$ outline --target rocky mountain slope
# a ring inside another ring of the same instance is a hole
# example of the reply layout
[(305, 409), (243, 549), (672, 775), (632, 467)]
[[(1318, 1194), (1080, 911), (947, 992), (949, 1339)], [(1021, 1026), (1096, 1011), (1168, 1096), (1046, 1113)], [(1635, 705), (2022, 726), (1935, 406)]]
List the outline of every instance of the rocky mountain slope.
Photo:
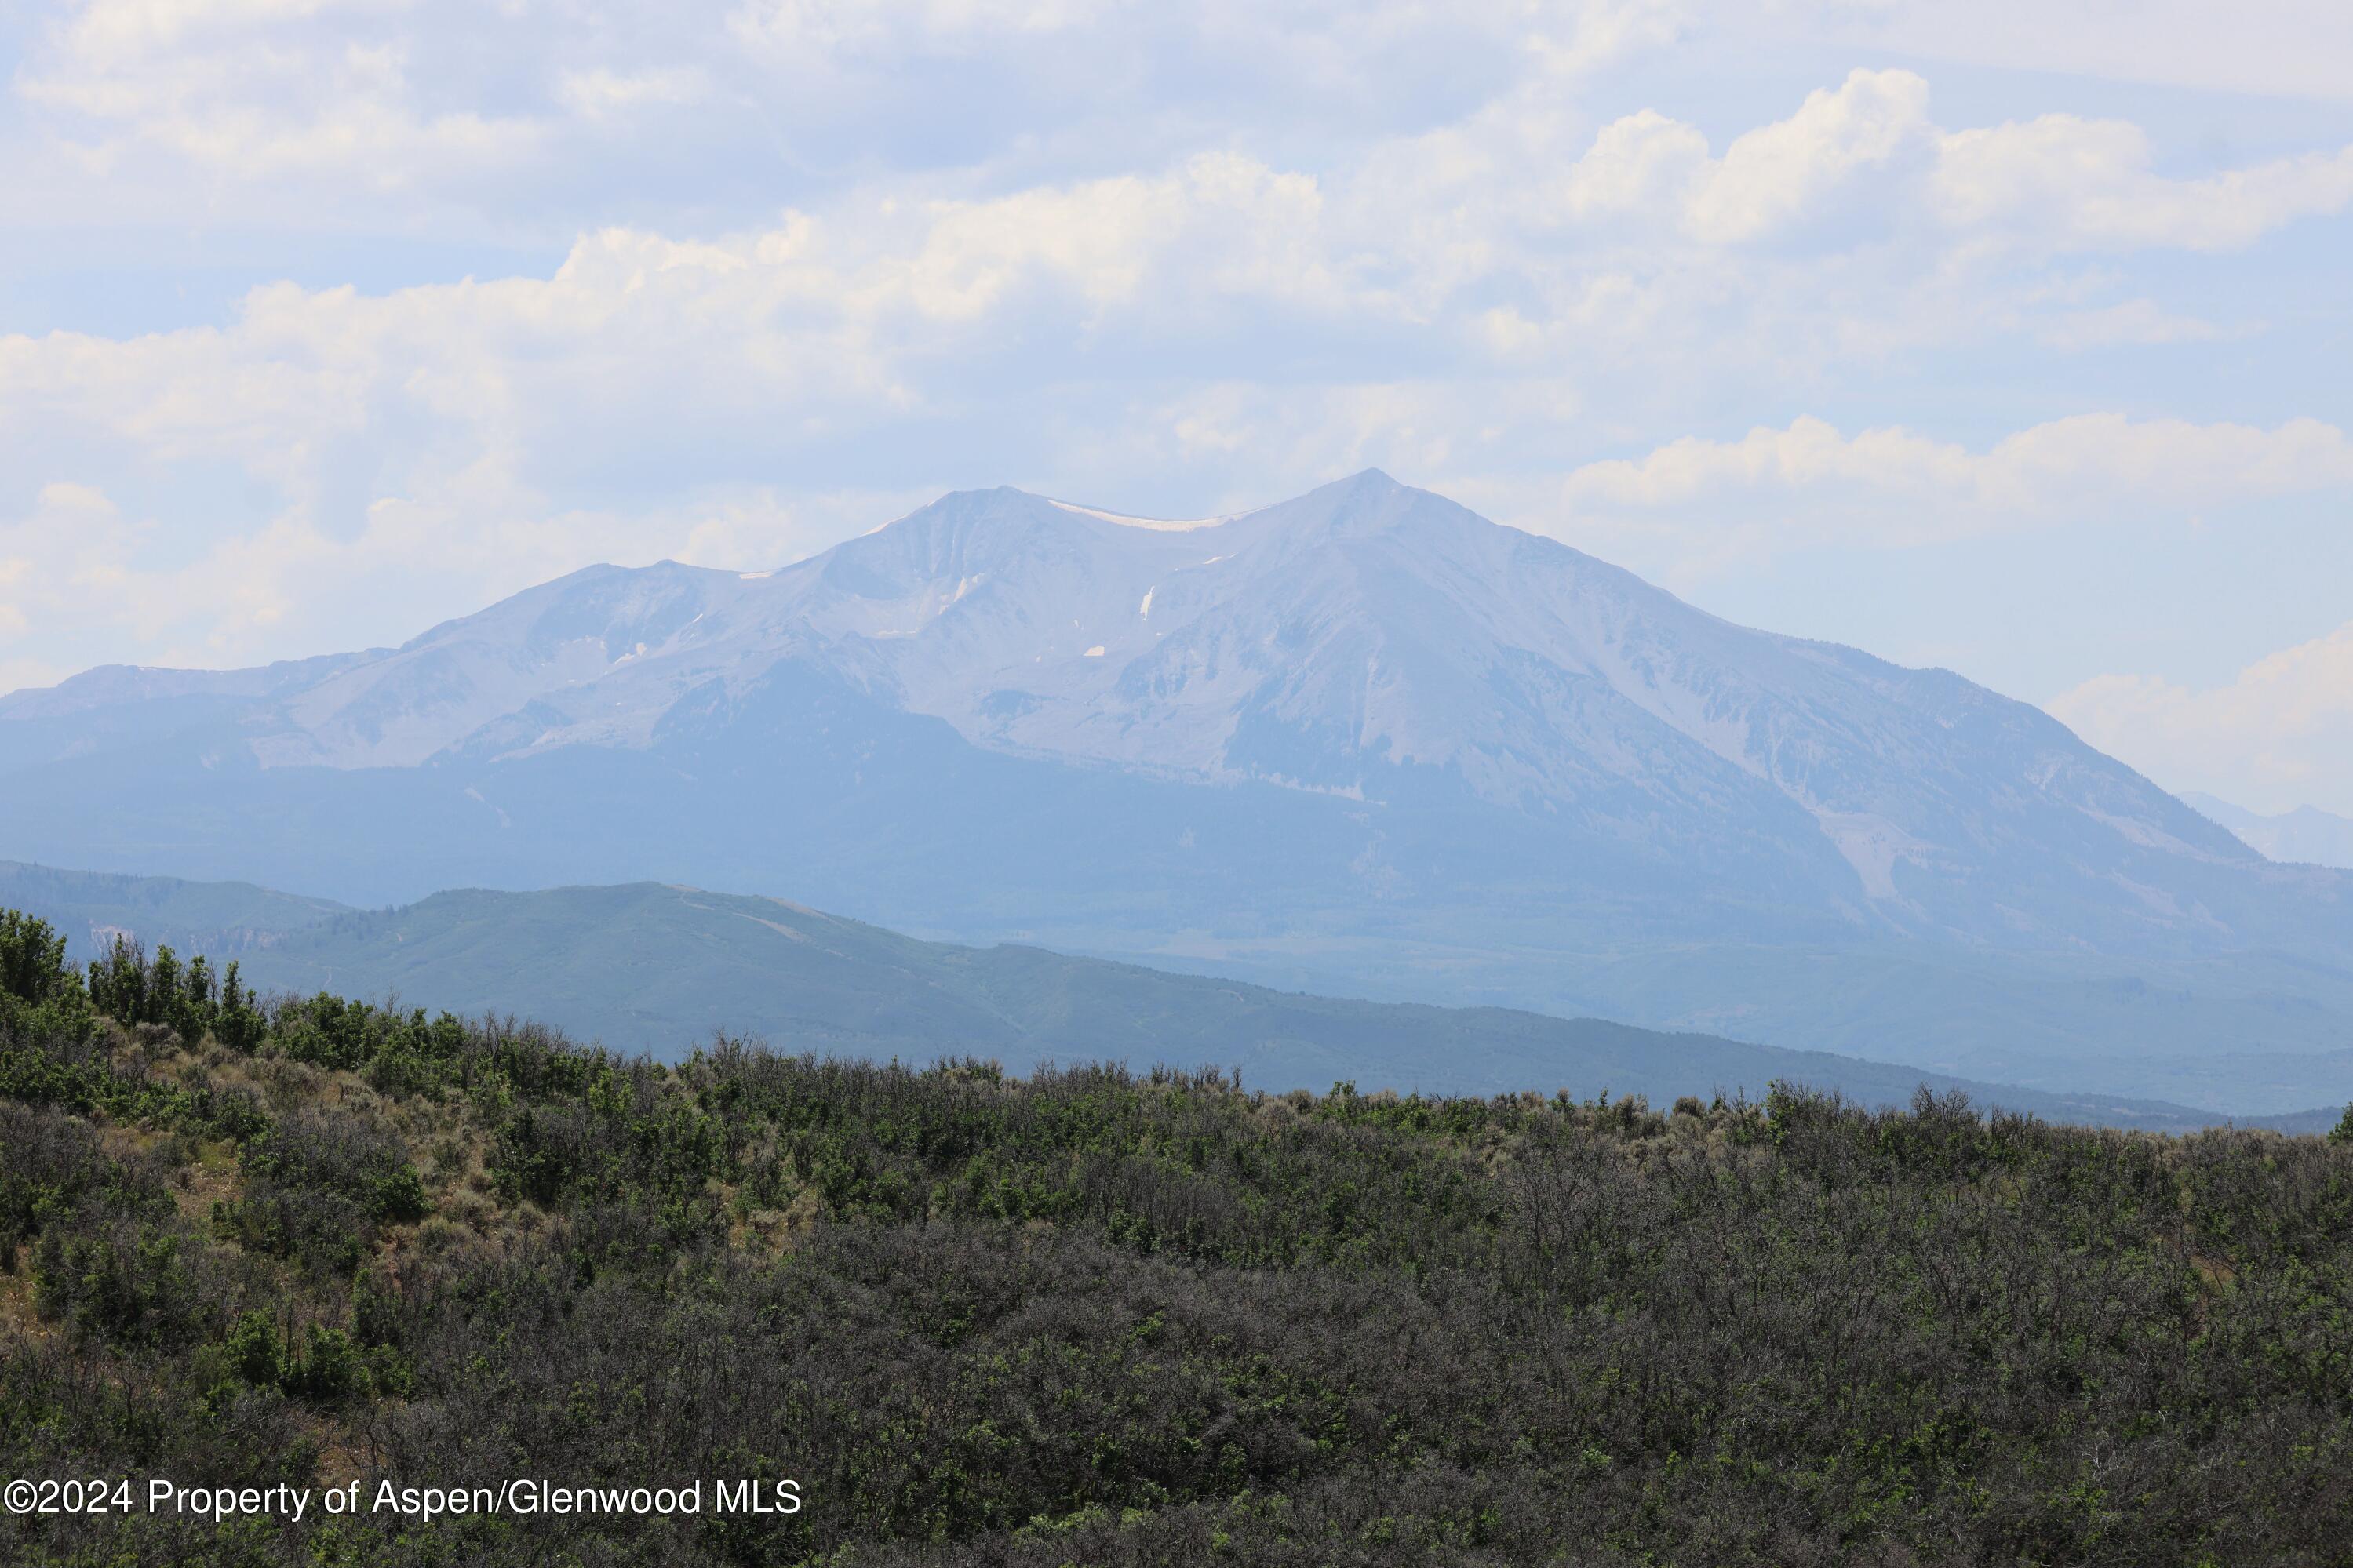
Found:
[[(592, 568), (431, 630), (405, 647), (228, 673), (103, 670), (0, 700), (0, 853), (111, 867), (285, 881), (358, 902), (410, 899), (441, 887), (659, 879), (793, 896), (939, 937), (1022, 940), (1381, 994), (1591, 1011), (1963, 1068), (1968, 1051), (2194, 1048), (2222, 1030), (2265, 1049), (2327, 1049), (2353, 1037), (2353, 878), (2273, 862), (2038, 711), (1949, 675), (1725, 624), (1608, 564), (1370, 472), (1237, 518), (1154, 523), (1006, 489), (957, 494), (806, 562), (771, 573)], [(2051, 998), (2020, 1037), (2005, 997)]]

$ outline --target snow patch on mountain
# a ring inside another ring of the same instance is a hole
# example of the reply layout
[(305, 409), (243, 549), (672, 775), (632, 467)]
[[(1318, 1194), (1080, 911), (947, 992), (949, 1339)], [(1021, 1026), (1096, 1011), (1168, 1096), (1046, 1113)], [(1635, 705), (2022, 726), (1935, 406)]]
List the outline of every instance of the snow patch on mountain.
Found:
[(1163, 520), (1123, 514), (1054, 500), (1050, 503), (1073, 514), (1087, 516), (1124, 527), (1156, 531), (1189, 531), (1218, 526), (1250, 514), (1240, 513), (1187, 520)]

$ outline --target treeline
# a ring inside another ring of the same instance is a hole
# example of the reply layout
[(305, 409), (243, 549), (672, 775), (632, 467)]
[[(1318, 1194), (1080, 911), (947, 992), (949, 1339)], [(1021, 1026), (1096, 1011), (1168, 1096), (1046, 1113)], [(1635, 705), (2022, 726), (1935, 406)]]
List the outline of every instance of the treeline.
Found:
[(526, 1023), (460, 1020), (325, 997), (257, 998), (200, 962), (125, 949), (81, 972), (37, 921), (0, 919), (0, 1477), (168, 1477), (185, 1485), (618, 1483), (793, 1478), (807, 1503), (795, 1516), (193, 1521), (111, 1515), (0, 1518), (0, 1560), (30, 1564), (438, 1564), (2353, 1563), (2353, 1144), (2228, 1130), (2178, 1139), (2052, 1126), (1926, 1095), (1900, 1114), (1778, 1089), (1764, 1104), (1452, 1099), (1253, 1094), (1219, 1074), (1075, 1068), (1016, 1081), (975, 1060), (922, 1069), (781, 1055), (723, 1040), (675, 1068), (581, 1047)]

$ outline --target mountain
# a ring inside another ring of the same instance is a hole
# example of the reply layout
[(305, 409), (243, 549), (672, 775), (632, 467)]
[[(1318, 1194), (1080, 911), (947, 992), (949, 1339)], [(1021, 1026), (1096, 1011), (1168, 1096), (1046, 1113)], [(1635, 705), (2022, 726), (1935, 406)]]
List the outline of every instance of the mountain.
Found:
[(2353, 869), (2353, 820), (2307, 805), (2284, 814), (2262, 815), (2203, 794), (2185, 793), (2180, 798), (2271, 860)]
[(1594, 558), (1369, 472), (1247, 515), (1162, 524), (1006, 489), (956, 494), (805, 562), (769, 573), (592, 567), (386, 649), (238, 673), (100, 670), (0, 702), (0, 854), (311, 887), (353, 903), (399, 902), (444, 887), (658, 880), (793, 896), (932, 938), (1019, 942), (1387, 999), (1497, 1004), (1735, 1034), (1963, 1072), (2233, 1048), (2327, 1052), (2353, 1039), (2353, 878), (2273, 862), (2042, 713), (1945, 673), (1727, 625)]
[[(406, 908), (362, 913), (272, 893), (269, 911), (292, 923), (258, 935), (239, 955), (245, 979), (263, 990), (335, 993), (477, 1016), (522, 1016), (561, 1026), (576, 1037), (675, 1061), (721, 1031), (784, 1049), (913, 1061), (980, 1055), (1025, 1074), (1042, 1063), (1120, 1059), (1133, 1066), (1237, 1067), (1256, 1088), (1326, 1089), (1336, 1082), (1433, 1093), (1639, 1093), (1662, 1106), (1683, 1094), (1762, 1097), (1775, 1080), (1803, 1083), (1874, 1105), (1904, 1104), (1922, 1082), (2056, 1121), (2181, 1131), (2222, 1120), (2212, 1111), (2157, 1100), (1973, 1082), (1847, 1057), (1500, 1009), (1370, 1003), (1298, 994), (1008, 945), (985, 949), (929, 942), (776, 900), (649, 883), (512, 893), (472, 889), (438, 893)], [(124, 905), (123, 879), (9, 865), (0, 868), (0, 905), (28, 909), (74, 931)], [(145, 879), (138, 886), (158, 920), (121, 931), (151, 945), (169, 939), (180, 952), (221, 950), (176, 941), (164, 913), (237, 905), (258, 889)], [(2335, 1123), (2333, 1109), (2272, 1120), (2306, 1130)]]
[(48, 920), (67, 939), (69, 957), (79, 963), (103, 955), (119, 934), (153, 949), (168, 943), (183, 955), (201, 952), (219, 960), (242, 959), (330, 916), (350, 912), (345, 905), (238, 883), (205, 883), (165, 878), (88, 873), (0, 860), (0, 907), (23, 910)]

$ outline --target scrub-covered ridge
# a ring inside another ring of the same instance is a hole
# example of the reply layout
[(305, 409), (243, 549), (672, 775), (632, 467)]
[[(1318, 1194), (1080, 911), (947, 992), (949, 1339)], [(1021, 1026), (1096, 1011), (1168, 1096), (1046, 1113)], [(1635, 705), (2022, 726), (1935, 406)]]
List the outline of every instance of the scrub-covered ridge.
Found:
[(0, 1520), (0, 1556), (22, 1563), (2333, 1563), (2352, 1533), (2353, 1148), (2336, 1139), (2219, 1131), (2182, 1138), (2058, 1127), (1926, 1094), (1908, 1112), (1871, 1112), (1790, 1090), (1737, 1103), (1247, 1092), (1219, 1075), (1065, 1067), (1016, 1080), (980, 1060), (915, 1068), (776, 1055), (723, 1042), (674, 1068), (577, 1047), (542, 1027), (392, 1012), (329, 996), (259, 1000), (208, 963), (121, 952), (80, 972), (43, 924), (0, 921), (0, 1461), (10, 1475), (169, 1477), (186, 1486), (628, 1486), (796, 1481), (794, 1514), (178, 1519), (86, 1513)]

